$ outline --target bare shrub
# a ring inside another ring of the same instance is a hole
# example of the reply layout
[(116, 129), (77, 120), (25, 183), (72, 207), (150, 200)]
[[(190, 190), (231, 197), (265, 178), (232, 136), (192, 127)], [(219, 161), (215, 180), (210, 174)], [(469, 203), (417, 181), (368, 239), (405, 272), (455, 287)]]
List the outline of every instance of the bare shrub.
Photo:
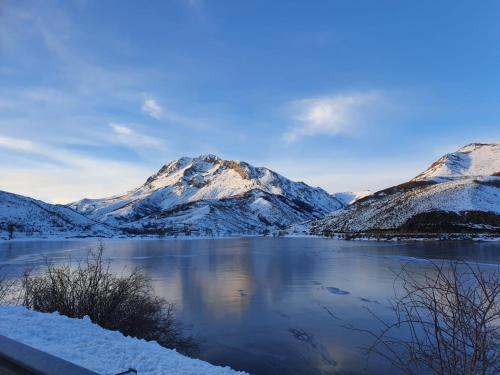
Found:
[(368, 349), (369, 353), (375, 353), (385, 358), (405, 373), (410, 375), (429, 373), (441, 375), (459, 375), (500, 374), (500, 269), (484, 272), (479, 267), (465, 262), (444, 262), (439, 264), (433, 262), (430, 272), (412, 272), (406, 267), (396, 276), (402, 284), (402, 292), (397, 293), (392, 306), (396, 319), (394, 323), (388, 323), (381, 320), (383, 327), (379, 332), (366, 331), (375, 337), (375, 341)]
[(174, 305), (155, 295), (150, 280), (140, 269), (136, 269), (126, 275), (118, 276), (111, 273), (110, 262), (103, 259), (103, 247), (101, 243), (97, 251), (89, 251), (86, 260), (73, 264), (55, 265), (47, 262), (42, 273), (27, 272), (22, 279), (22, 304), (31, 309), (42, 312), (58, 312), (71, 318), (81, 318), (87, 315), (95, 323), (107, 329), (119, 331), (126, 335), (148, 340), (154, 340), (164, 347), (176, 349), (186, 354), (195, 354), (198, 348), (197, 344), (193, 337), (184, 335), (184, 329), (175, 319)]
[(0, 266), (0, 303), (4, 303), (7, 302), (7, 297), (9, 296), (12, 289), (14, 285), (14, 281), (8, 280), (6, 274), (3, 273), (3, 267)]

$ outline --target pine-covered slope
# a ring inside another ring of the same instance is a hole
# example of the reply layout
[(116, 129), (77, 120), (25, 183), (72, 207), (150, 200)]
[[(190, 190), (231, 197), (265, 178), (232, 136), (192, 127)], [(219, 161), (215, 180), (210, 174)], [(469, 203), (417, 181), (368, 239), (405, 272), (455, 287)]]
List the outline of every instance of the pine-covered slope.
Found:
[(0, 191), (0, 238), (11, 238), (33, 236), (37, 237), (48, 236), (68, 237), (83, 236), (107, 236), (111, 235), (115, 232), (104, 225), (86, 217), (65, 206), (48, 204), (44, 202), (27, 197), (2, 191)]
[(500, 233), (500, 162), (499, 144), (472, 144), (462, 148), (454, 153), (443, 156), (428, 169), (409, 182), (380, 191), (357, 201), (345, 209), (336, 212), (322, 219), (311, 222), (309, 226), (311, 232), (315, 234), (353, 233), (368, 232), (425, 233), (477, 232)]
[(160, 233), (171, 234), (194, 233), (202, 235), (220, 235), (250, 233), (258, 233), (264, 230), (279, 228), (302, 221), (321, 217), (343, 207), (345, 205), (321, 188), (314, 188), (300, 182), (294, 182), (266, 168), (258, 168), (241, 161), (224, 160), (213, 155), (203, 155), (196, 158), (181, 158), (164, 166), (140, 187), (123, 195), (102, 199), (86, 199), (70, 204), (70, 207), (92, 219), (135, 233)]

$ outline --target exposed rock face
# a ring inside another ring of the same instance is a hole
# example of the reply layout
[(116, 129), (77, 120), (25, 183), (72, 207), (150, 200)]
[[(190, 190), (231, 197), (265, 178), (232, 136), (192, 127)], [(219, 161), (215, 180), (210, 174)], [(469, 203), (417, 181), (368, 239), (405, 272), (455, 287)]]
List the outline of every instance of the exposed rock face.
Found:
[(266, 168), (256, 168), (245, 162), (225, 160), (213, 155), (203, 155), (196, 158), (181, 158), (164, 166), (140, 187), (123, 195), (102, 199), (85, 199), (68, 206), (93, 219), (135, 233), (155, 233), (176, 234), (186, 232), (203, 235), (252, 234), (268, 229), (281, 228), (291, 224), (322, 217), (346, 205), (320, 188), (314, 188), (302, 183), (294, 182)]

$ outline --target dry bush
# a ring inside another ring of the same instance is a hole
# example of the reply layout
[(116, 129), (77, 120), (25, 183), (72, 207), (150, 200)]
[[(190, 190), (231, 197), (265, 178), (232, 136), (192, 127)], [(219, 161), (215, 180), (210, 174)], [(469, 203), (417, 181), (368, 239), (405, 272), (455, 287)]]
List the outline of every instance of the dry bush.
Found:
[(162, 346), (175, 349), (186, 354), (195, 354), (198, 347), (193, 337), (185, 335), (183, 327), (175, 320), (174, 305), (155, 295), (150, 280), (140, 269), (136, 269), (126, 275), (116, 276), (110, 272), (110, 262), (103, 259), (103, 247), (101, 243), (97, 251), (89, 251), (86, 259), (75, 264), (55, 265), (47, 263), (42, 273), (27, 272), (22, 279), (22, 304), (31, 309), (42, 312), (58, 312), (68, 317), (77, 318), (89, 316), (92, 321), (104, 328), (119, 331), (125, 335), (158, 342)]
[(465, 262), (444, 262), (439, 264), (433, 263), (430, 271), (422, 272), (412, 272), (406, 267), (396, 276), (402, 284), (402, 289), (397, 293), (392, 306), (396, 319), (394, 323), (387, 323), (377, 317), (383, 325), (381, 332), (365, 331), (375, 337), (374, 344), (367, 348), (368, 352), (380, 355), (407, 374), (468, 375), (500, 374), (500, 273), (498, 268), (484, 272), (478, 266)]
[(14, 285), (13, 281), (9, 280), (5, 274), (3, 274), (2, 269), (4, 267), (0, 267), (0, 303), (4, 303), (7, 302), (7, 299)]

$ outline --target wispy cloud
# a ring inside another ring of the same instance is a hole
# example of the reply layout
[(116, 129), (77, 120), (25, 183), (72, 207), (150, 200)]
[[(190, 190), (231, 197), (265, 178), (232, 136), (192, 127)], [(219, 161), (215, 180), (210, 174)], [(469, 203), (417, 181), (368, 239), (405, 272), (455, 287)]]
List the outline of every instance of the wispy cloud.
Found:
[(23, 139), (15, 138), (10, 137), (0, 136), (0, 148), (17, 151), (25, 151), (23, 152), (29, 151), (31, 152), (36, 151), (36, 146), (32, 141)]
[(119, 124), (110, 123), (109, 125), (115, 132), (117, 134), (121, 136), (129, 136), (133, 134), (133, 132), (131, 129)]
[(163, 139), (142, 134), (123, 124), (111, 123), (109, 125), (114, 132), (120, 142), (126, 145), (133, 146), (147, 146), (160, 147), (164, 146), (165, 141)]
[(143, 112), (147, 113), (150, 116), (157, 119), (160, 119), (161, 115), (162, 115), (163, 109), (157, 102), (156, 100), (152, 99), (145, 99), (143, 103), (141, 108)]
[(144, 98), (141, 108), (142, 111), (148, 115), (162, 122), (203, 130), (215, 130), (215, 127), (211, 124), (209, 124), (205, 121), (199, 120), (191, 116), (187, 116), (163, 105), (159, 104), (158, 100), (151, 97), (147, 94), (142, 94)]
[(300, 100), (292, 103), (292, 117), (295, 122), (293, 127), (283, 134), (283, 140), (288, 143), (293, 143), (298, 141), (305, 136), (310, 136), (348, 134), (355, 132), (363, 117), (363, 111), (372, 107), (381, 101), (382, 97), (380, 93), (376, 92), (359, 93), (319, 97)]

